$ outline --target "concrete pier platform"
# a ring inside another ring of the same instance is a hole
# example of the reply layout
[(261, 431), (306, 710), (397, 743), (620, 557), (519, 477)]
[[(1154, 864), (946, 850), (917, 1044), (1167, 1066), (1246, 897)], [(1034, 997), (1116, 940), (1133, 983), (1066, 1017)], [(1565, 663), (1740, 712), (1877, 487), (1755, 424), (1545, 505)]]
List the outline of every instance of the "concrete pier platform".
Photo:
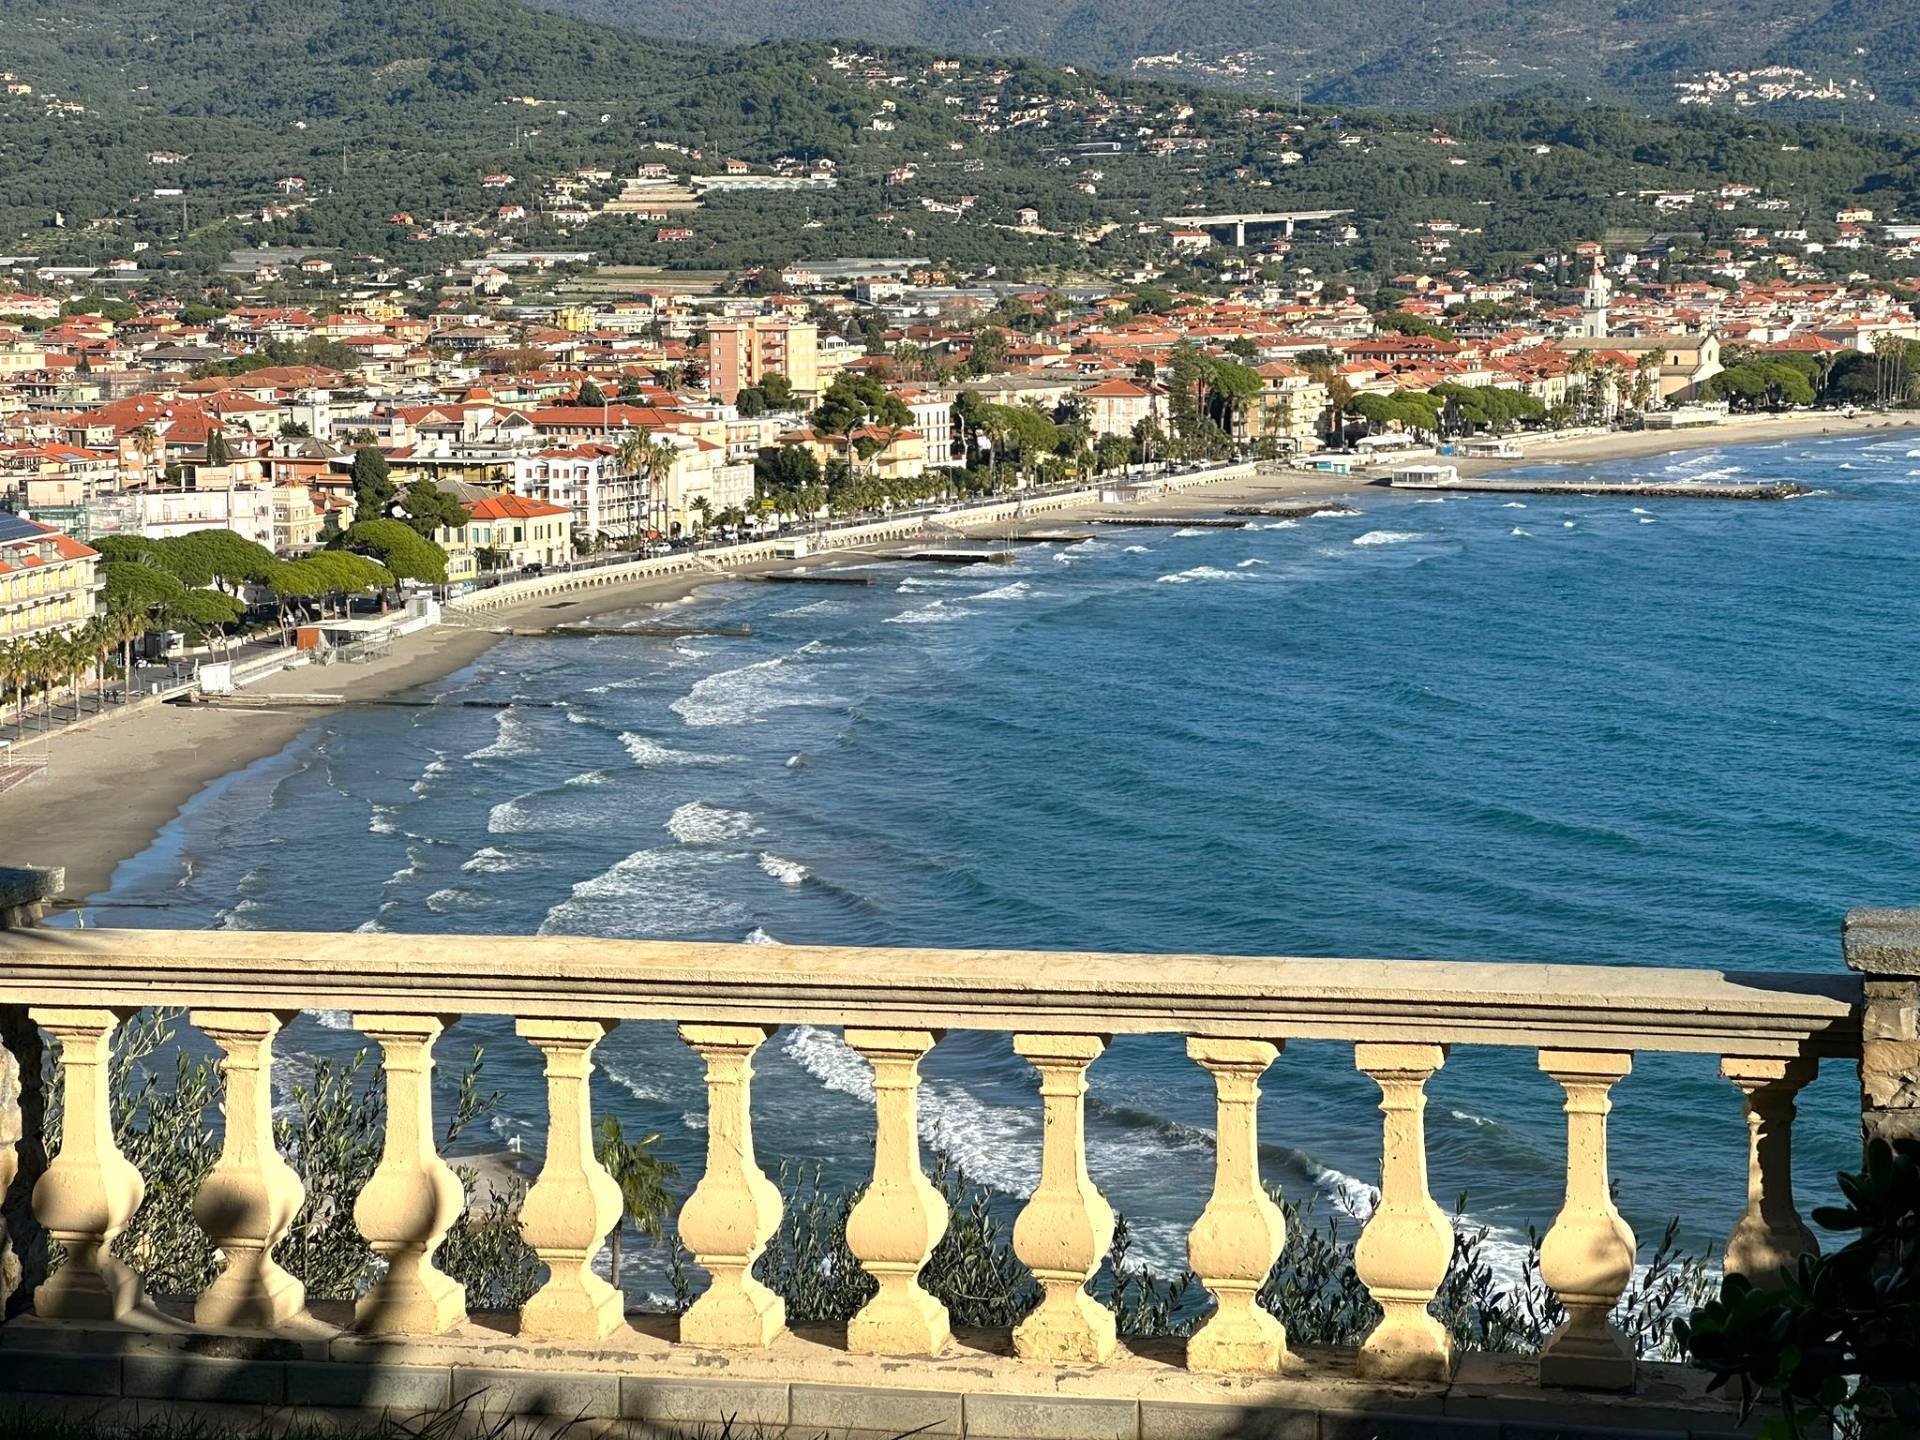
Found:
[(666, 638), (695, 638), (710, 637), (739, 638), (751, 636), (751, 628), (745, 624), (704, 626), (691, 626), (655, 624), (624, 626), (595, 625), (582, 623), (561, 625), (543, 629), (516, 630), (512, 633), (526, 635), (579, 637)]
[(905, 560), (954, 565), (969, 565), (984, 564), (999, 565), (1012, 563), (1016, 557), (1012, 551), (1002, 548), (967, 547), (907, 551), (899, 557)]
[(1360, 513), (1353, 507), (1337, 500), (1296, 504), (1232, 507), (1225, 512), (1228, 516), (1279, 519), (1296, 519), (1327, 515), (1350, 515)]
[(1588, 485), (1560, 482), (1466, 478), (1442, 481), (1378, 481), (1389, 489), (1434, 492), (1557, 495), (1572, 497), (1598, 497), (1682, 499), (1736, 501), (1778, 501), (1812, 494), (1810, 487), (1784, 482), (1739, 484), (1733, 483), (1621, 483), (1595, 482)]
[(764, 583), (783, 584), (812, 584), (850, 586), (872, 586), (876, 581), (870, 576), (841, 571), (818, 573), (791, 572), (774, 572), (755, 577)]
[(1134, 527), (1214, 529), (1229, 530), (1247, 528), (1248, 521), (1244, 518), (1214, 515), (1194, 517), (1102, 515), (1096, 518), (1098, 523)]
[(1014, 544), (1041, 544), (1078, 545), (1097, 538), (1096, 532), (1084, 531), (1043, 530), (1026, 532), (1009, 537)]

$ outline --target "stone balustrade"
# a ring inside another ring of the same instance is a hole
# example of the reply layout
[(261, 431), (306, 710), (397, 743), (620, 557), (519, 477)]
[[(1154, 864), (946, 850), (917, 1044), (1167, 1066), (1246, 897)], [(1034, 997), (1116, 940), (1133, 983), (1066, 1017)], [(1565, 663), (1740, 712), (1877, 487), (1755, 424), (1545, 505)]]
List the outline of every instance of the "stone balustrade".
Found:
[[(1691, 1054), (1729, 1080), (1727, 1123), (1749, 1129), (1746, 1205), (1724, 1264), (1763, 1283), (1813, 1243), (1791, 1196), (1793, 1100), (1823, 1058), (1861, 1055), (1861, 979), (1590, 966), (754, 946), (546, 938), (20, 929), (0, 933), (0, 1008), (57, 1039), (65, 1138), (41, 1174), (22, 1164), (32, 1137), (0, 1113), (0, 1178), (31, 1179), (33, 1214), (66, 1254), (34, 1294), (32, 1317), (0, 1329), (0, 1389), (55, 1372), (15, 1362), (77, 1329), (133, 1336), (124, 1365), (160, 1346), (179, 1365), (194, 1336), (283, 1337), (275, 1399), (293, 1400), (297, 1365), (384, 1365), (455, 1377), (484, 1367), (527, 1407), (557, 1404), (552, 1374), (614, 1377), (595, 1405), (638, 1419), (624, 1397), (676, 1375), (777, 1389), (778, 1424), (803, 1420), (800, 1390), (826, 1372), (848, 1393), (877, 1395), (866, 1429), (904, 1429), (930, 1396), (962, 1396), (932, 1433), (1081, 1433), (1007, 1405), (1079, 1402), (1127, 1406), (1120, 1433), (1228, 1434), (1246, 1409), (1325, 1408), (1300, 1386), (1332, 1386), (1352, 1413), (1502, 1391), (1552, 1417), (1570, 1389), (1618, 1394), (1612, 1423), (1626, 1429), (1643, 1367), (1608, 1318), (1631, 1276), (1638, 1242), (1609, 1195), (1609, 1094), (1642, 1052)], [(1562, 1090), (1566, 1120), (1564, 1204), (1542, 1244), (1541, 1272), (1568, 1315), (1536, 1361), (1500, 1360), (1497, 1385), (1456, 1353), (1429, 1308), (1448, 1266), (1453, 1231), (1428, 1190), (1425, 1087), (1456, 1047), (1522, 1047)], [(1216, 1304), (1183, 1347), (1125, 1346), (1089, 1283), (1111, 1244), (1115, 1217), (1087, 1160), (1086, 1075), (1116, 1034), (1178, 1034), (1217, 1094), (1216, 1169), (1188, 1246), (1191, 1267)], [(1256, 1297), (1285, 1240), (1283, 1217), (1260, 1182), (1256, 1125), (1261, 1082), (1292, 1040), (1346, 1041), (1382, 1098), (1380, 1198), (1360, 1237), (1355, 1266), (1383, 1315), (1355, 1353), (1300, 1353)], [(1038, 1074), (1043, 1120), (1038, 1184), (1013, 1229), (1014, 1251), (1039, 1282), (1040, 1303), (999, 1343), (959, 1337), (919, 1278), (949, 1219), (922, 1166), (916, 1116), (921, 1062), (949, 1031), (1003, 1031)], [(752, 1133), (753, 1058), (777, 1026), (837, 1026), (874, 1070), (873, 1180), (850, 1216), (848, 1245), (879, 1288), (836, 1341), (790, 1335), (781, 1300), (752, 1273), (783, 1212)], [(709, 1283), (675, 1328), (632, 1316), (591, 1265), (621, 1206), (591, 1144), (593, 1050), (618, 1024), (669, 1020), (706, 1069), (706, 1165), (677, 1225)], [(143, 1180), (116, 1148), (106, 1109), (105, 1065), (116, 1026), (143, 1006), (179, 1007), (218, 1046), (227, 1080), (223, 1150), (194, 1207), (226, 1267), (185, 1316), (157, 1313), (111, 1245), (139, 1204)], [(466, 1016), (505, 1016), (544, 1060), (548, 1135), (520, 1225), (548, 1276), (518, 1316), (480, 1322), (432, 1257), (462, 1203), (459, 1184), (434, 1146), (432, 1043)], [(272, 1253), (301, 1205), (302, 1180), (273, 1147), (268, 1078), (281, 1025), (299, 1010), (345, 1011), (381, 1057), (388, 1094), (384, 1150), (353, 1217), (387, 1266), (350, 1314), (323, 1325)], [(1696, 1427), (1663, 1379), (1657, 1429)], [(1880, 1026), (1910, 1050), (1911, 1006)]]

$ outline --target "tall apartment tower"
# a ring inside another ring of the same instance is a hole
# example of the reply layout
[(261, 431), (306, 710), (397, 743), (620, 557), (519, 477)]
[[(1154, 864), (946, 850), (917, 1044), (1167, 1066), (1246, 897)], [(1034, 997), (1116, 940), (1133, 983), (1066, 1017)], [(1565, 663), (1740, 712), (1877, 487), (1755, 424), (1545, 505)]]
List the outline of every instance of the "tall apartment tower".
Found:
[(733, 404), (740, 391), (757, 385), (767, 374), (783, 374), (798, 394), (811, 395), (818, 391), (818, 331), (814, 323), (762, 317), (715, 320), (708, 327), (705, 344), (705, 359), (709, 391), (724, 403)]

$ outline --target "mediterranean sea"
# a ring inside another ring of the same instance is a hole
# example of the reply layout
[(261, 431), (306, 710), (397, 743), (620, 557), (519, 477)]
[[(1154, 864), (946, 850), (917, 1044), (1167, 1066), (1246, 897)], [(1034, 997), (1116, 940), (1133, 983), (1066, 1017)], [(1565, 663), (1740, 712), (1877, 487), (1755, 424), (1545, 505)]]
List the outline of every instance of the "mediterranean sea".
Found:
[[(1838, 972), (1844, 909), (1920, 899), (1920, 446), (1866, 434), (1567, 468), (1566, 478), (1797, 480), (1822, 493), (1786, 503), (1359, 493), (1355, 513), (1225, 531), (1107, 527), (1091, 544), (1025, 546), (1014, 565), (966, 570), (889, 563), (871, 589), (718, 582), (672, 611), (674, 621), (751, 626), (750, 637), (507, 639), (468, 669), (425, 689), (429, 698), (510, 701), (508, 708), (363, 708), (324, 716), (284, 750), (211, 786), (114, 878), (107, 898), (166, 906), (101, 913), (100, 922), (419, 933), (584, 934), (739, 941), (1441, 958)], [(1174, 1272), (1211, 1183), (1212, 1089), (1173, 1037), (1124, 1037), (1091, 1071), (1090, 1168), (1152, 1266)], [(1509, 1259), (1557, 1210), (1563, 1173), (1561, 1097), (1528, 1052), (1458, 1047), (1429, 1089), (1434, 1194), (1488, 1225)], [(1615, 1093), (1612, 1158), (1620, 1203), (1647, 1250), (1671, 1215), (1693, 1249), (1716, 1249), (1745, 1200), (1740, 1098), (1708, 1057), (1643, 1056)], [(1379, 1097), (1344, 1045), (1294, 1042), (1269, 1073), (1260, 1117), (1266, 1179), (1327, 1212), (1378, 1178)], [(1040, 1112), (1035, 1078), (1002, 1035), (952, 1032), (925, 1063), (924, 1138), (1011, 1209), (1037, 1177)], [(818, 1164), (828, 1184), (857, 1186), (872, 1163), (869, 1075), (834, 1032), (783, 1029), (763, 1049), (754, 1099), (761, 1162)], [(704, 1095), (698, 1064), (666, 1025), (624, 1025), (602, 1047), (596, 1106), (660, 1141), (688, 1192), (702, 1167)], [(445, 1085), (476, 1042), (505, 1101), (487, 1145), (540, 1149), (543, 1099), (535, 1055), (502, 1019), (462, 1021), (440, 1046)], [(1832, 1064), (1803, 1098), (1796, 1159), (1803, 1212), (1857, 1154), (1852, 1069)], [(282, 1084), (314, 1056), (363, 1048), (344, 1015), (308, 1015), (282, 1040)]]

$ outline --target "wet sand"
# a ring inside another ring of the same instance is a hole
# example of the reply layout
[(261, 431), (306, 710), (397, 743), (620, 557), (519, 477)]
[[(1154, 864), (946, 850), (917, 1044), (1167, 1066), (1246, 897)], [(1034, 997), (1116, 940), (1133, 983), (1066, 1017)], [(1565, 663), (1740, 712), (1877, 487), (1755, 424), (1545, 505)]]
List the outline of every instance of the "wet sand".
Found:
[[(50, 743), (48, 775), (0, 796), (0, 863), (66, 866), (68, 898), (77, 899), (104, 892), (118, 863), (140, 853), (195, 795), (223, 776), (278, 751), (315, 722), (314, 710), (252, 710), (166, 705), (106, 719)], [(1524, 441), (1524, 459), (1458, 462), (1463, 474), (1491, 475), (1520, 466), (1640, 458), (1698, 449), (1909, 427), (1920, 423), (1919, 415), (1760, 417), (1701, 430), (1633, 432)], [(449, 624), (396, 642), (388, 656), (363, 663), (293, 669), (263, 681), (258, 690), (276, 694), (338, 693), (350, 700), (385, 698), (432, 683), (474, 662), (500, 638), (488, 629)], [(1217, 513), (1233, 506), (1350, 500), (1373, 489), (1366, 476), (1334, 477), (1271, 467), (1254, 476), (1224, 481), (1120, 507), (1101, 505), (1020, 522), (1024, 529), (1070, 529), (1097, 518)], [(552, 626), (643, 605), (675, 603), (721, 577), (696, 573), (610, 586), (560, 607), (545, 599), (488, 614), (483, 625)], [(887, 556), (903, 547), (888, 545), (832, 554), (835, 568)], [(759, 563), (730, 573), (753, 574), (810, 562)]]

